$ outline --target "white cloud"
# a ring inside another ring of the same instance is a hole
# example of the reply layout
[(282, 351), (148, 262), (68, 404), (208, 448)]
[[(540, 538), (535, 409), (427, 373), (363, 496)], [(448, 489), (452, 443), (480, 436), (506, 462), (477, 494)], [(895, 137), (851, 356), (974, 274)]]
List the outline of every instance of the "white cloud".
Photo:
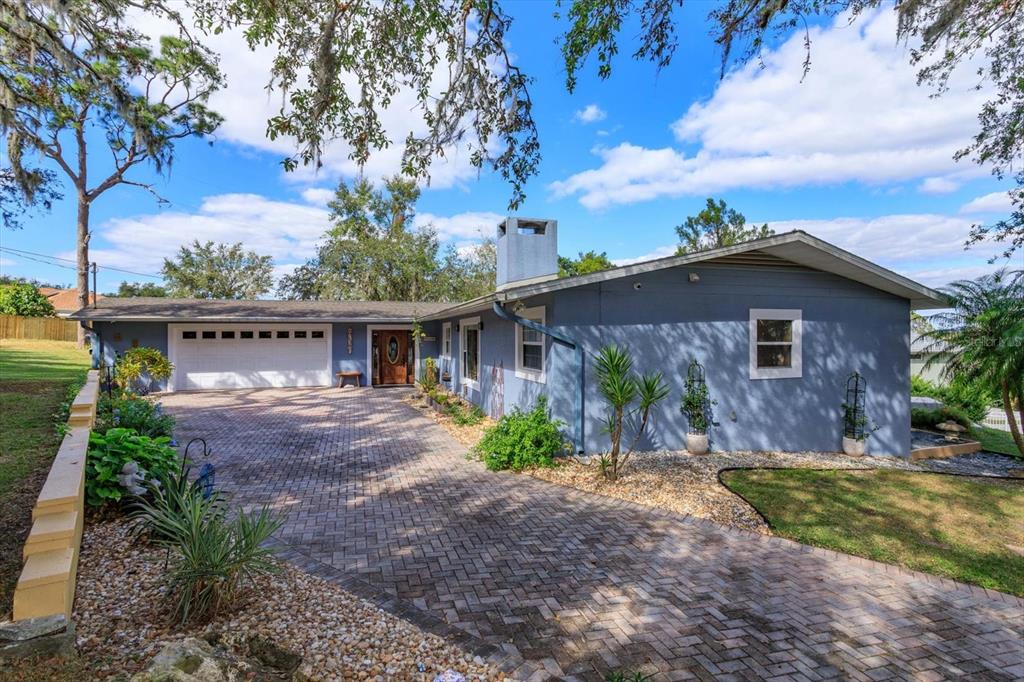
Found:
[(429, 226), (435, 229), (440, 239), (444, 241), (451, 239), (471, 239), (476, 240), (486, 237), (494, 237), (496, 233), (496, 227), (506, 216), (490, 212), (465, 212), (449, 216), (441, 216), (430, 213), (418, 213), (414, 219), (414, 226), (418, 228)]
[(301, 194), (302, 198), (309, 203), (318, 206), (325, 206), (335, 197), (335, 191), (327, 188), (314, 187), (303, 190)]
[(96, 228), (91, 255), (101, 267), (108, 266), (158, 274), (165, 258), (172, 258), (180, 247), (195, 240), (231, 243), (242, 242), (245, 249), (272, 256), (278, 268), (282, 270), (315, 255), (316, 245), (329, 225), (329, 213), (323, 209), (306, 205), (272, 200), (257, 194), (222, 194), (205, 198), (198, 212), (172, 211), (108, 220)]
[(597, 104), (590, 104), (580, 110), (577, 110), (573, 117), (575, 121), (587, 124), (603, 120), (608, 116), (605, 111), (600, 108)]
[(964, 214), (993, 213), (1008, 213), (1014, 209), (1009, 192), (994, 192), (976, 198), (965, 204), (961, 207), (959, 213)]
[(985, 173), (966, 163), (958, 167), (951, 157), (968, 142), (986, 92), (973, 89), (971, 68), (960, 69), (950, 81), (950, 90), (940, 98), (931, 98), (932, 90), (916, 85), (916, 72), (896, 38), (896, 17), (890, 9), (864, 12), (851, 26), (843, 15), (832, 26), (811, 30), (813, 66), (801, 82), (804, 48), (802, 31), (796, 33), (778, 48), (764, 53), (763, 65), (754, 61), (728, 74), (708, 101), (693, 104), (671, 127), (678, 143), (698, 145), (691, 155), (674, 146), (648, 148), (626, 143), (610, 148), (594, 149), (602, 164), (549, 186), (556, 196), (579, 195), (581, 204), (592, 209), (668, 196), (714, 193), (735, 188), (768, 188), (858, 182), (874, 185), (928, 178), (945, 178), (948, 182)]
[(960, 187), (960, 183), (948, 177), (928, 177), (918, 187), (919, 191), (926, 194), (947, 194), (955, 191)]
[(676, 251), (676, 245), (668, 245), (658, 247), (648, 253), (635, 257), (612, 259), (612, 262), (617, 266), (624, 266), (674, 255)]
[[(267, 136), (267, 120), (281, 112), (282, 92), (267, 89), (276, 50), (262, 45), (250, 51), (240, 28), (234, 28), (217, 35), (203, 35), (203, 43), (220, 56), (220, 66), (228, 85), (211, 97), (210, 106), (225, 118), (215, 134), (215, 139), (282, 156), (291, 156), (296, 150), (294, 138), (283, 136), (271, 141)], [(380, 113), (381, 123), (392, 144), (384, 149), (374, 151), (363, 167), (350, 158), (351, 146), (339, 141), (329, 143), (323, 151), (322, 168), (318, 171), (310, 166), (301, 166), (284, 177), (299, 182), (315, 182), (325, 176), (331, 178), (364, 176), (376, 180), (400, 171), (405, 139), (409, 133), (420, 136), (428, 129), (414, 91), (402, 90), (393, 97), (390, 106)], [(435, 159), (430, 167), (430, 187), (448, 188), (477, 177), (479, 170), (473, 166), (465, 143), (446, 149), (445, 157)], [(137, 13), (133, 21), (136, 27), (152, 39), (169, 32), (169, 24), (150, 14)], [(435, 71), (434, 93), (439, 95), (447, 81), (447, 63), (439, 63)], [(298, 81), (305, 84), (306, 74), (300, 74)]]
[(0, 267), (17, 265), (19, 263), (16, 260), (2, 257), (0, 257)]

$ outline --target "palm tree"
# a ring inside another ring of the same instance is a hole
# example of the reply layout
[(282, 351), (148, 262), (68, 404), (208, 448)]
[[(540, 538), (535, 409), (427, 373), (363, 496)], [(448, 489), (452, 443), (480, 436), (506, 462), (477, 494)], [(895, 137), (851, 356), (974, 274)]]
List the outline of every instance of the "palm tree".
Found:
[[(1004, 269), (977, 279), (954, 282), (944, 289), (953, 310), (930, 316), (934, 329), (921, 335), (931, 341), (924, 352), (932, 354), (925, 367), (931, 366), (941, 352), (947, 354), (947, 362), (943, 371), (943, 379), (950, 380), (956, 378), (979, 382), (992, 388), (1000, 395), (1013, 438), (1019, 451), (1024, 455), (1024, 440), (1020, 431), (1024, 423), (1024, 271), (1008, 272)], [(1014, 404), (1019, 414), (1014, 415)]]

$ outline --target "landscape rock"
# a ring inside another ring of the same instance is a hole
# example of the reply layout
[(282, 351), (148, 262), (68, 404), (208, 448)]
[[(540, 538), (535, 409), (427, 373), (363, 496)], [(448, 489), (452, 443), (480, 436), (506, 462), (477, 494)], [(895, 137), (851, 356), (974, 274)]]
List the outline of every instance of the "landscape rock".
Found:
[(76, 655), (76, 637), (74, 624), (68, 622), (63, 614), (5, 622), (0, 625), (0, 662), (35, 656), (66, 658)]
[(190, 637), (182, 640), (167, 643), (154, 658), (146, 670), (133, 676), (131, 682), (232, 682), (253, 679), (252, 669), (249, 664), (213, 647), (200, 639)]

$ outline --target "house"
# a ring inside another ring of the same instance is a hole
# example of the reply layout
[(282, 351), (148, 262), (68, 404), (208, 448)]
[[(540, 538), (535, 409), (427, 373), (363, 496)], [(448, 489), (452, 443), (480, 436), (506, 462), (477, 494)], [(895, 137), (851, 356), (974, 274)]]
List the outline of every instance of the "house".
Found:
[(951, 351), (944, 343), (918, 336), (911, 339), (910, 356), (910, 369), (912, 376), (916, 376), (939, 385), (944, 385), (948, 383), (943, 375), (946, 363), (951, 355)]
[[(78, 293), (77, 289), (62, 289), (51, 287), (37, 287), (39, 293), (46, 297), (54, 307), (57, 316), (62, 317), (68, 317), (80, 308), (78, 300)], [(89, 300), (90, 304), (103, 299), (102, 295), (97, 296), (95, 293), (89, 293)]]
[[(867, 379), (867, 411), (873, 430), (868, 453), (906, 456), (910, 450), (909, 378), (910, 310), (942, 307), (939, 293), (800, 231), (708, 251), (659, 259), (572, 278), (557, 278), (557, 222), (509, 218), (497, 227), (497, 291), (459, 304), (286, 301), (206, 301), (163, 299), (106, 299), (73, 315), (95, 330), (97, 361), (110, 362), (115, 353), (139, 344), (165, 350), (176, 369), (165, 390), (331, 385), (336, 371), (360, 370), (372, 386), (412, 383), (425, 357), (438, 357), (446, 385), (497, 418), (517, 406), (528, 407), (543, 394), (580, 452), (605, 451), (608, 441), (602, 430), (604, 404), (597, 390), (592, 357), (606, 344), (617, 344), (631, 351), (638, 371), (662, 371), (673, 392), (657, 411), (646, 448), (682, 449), (687, 428), (678, 408), (688, 363), (694, 358), (705, 366), (707, 384), (715, 401), (711, 442), (716, 450), (837, 451), (840, 447), (846, 378), (857, 370)], [(414, 324), (423, 332), (414, 339)]]

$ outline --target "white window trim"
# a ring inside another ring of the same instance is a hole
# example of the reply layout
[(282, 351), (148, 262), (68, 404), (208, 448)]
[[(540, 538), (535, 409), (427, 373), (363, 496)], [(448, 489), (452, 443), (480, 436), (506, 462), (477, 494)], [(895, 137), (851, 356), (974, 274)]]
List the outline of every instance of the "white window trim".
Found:
[[(802, 309), (750, 309), (749, 326), (749, 371), (751, 380), (789, 378), (802, 378)], [(762, 319), (781, 320), (789, 320), (793, 322), (792, 329), (792, 336), (791, 367), (779, 368), (758, 368), (757, 363), (757, 321)]]
[[(452, 322), (445, 322), (442, 324), (441, 347), (440, 357), (444, 358), (450, 361), (451, 360), (452, 340)], [(446, 348), (446, 343), (448, 347)]]
[[(524, 326), (515, 323), (515, 375), (519, 378), (540, 383), (546, 383), (546, 338), (542, 334), (541, 343), (541, 370), (536, 370), (522, 366), (523, 334)], [(544, 306), (538, 306), (521, 310), (516, 313), (520, 317), (531, 319), (539, 317), (541, 326), (546, 324), (546, 310)]]
[(459, 342), (459, 374), (460, 382), (466, 386), (473, 389), (479, 389), (479, 379), (476, 380), (468, 378), (465, 374), (466, 340), (466, 332), (469, 327), (478, 327), (477, 342), (478, 378), (483, 371), (481, 349), (481, 334), (479, 330), (480, 320), (479, 315), (474, 317), (464, 318), (459, 321), (459, 329), (460, 333)]

